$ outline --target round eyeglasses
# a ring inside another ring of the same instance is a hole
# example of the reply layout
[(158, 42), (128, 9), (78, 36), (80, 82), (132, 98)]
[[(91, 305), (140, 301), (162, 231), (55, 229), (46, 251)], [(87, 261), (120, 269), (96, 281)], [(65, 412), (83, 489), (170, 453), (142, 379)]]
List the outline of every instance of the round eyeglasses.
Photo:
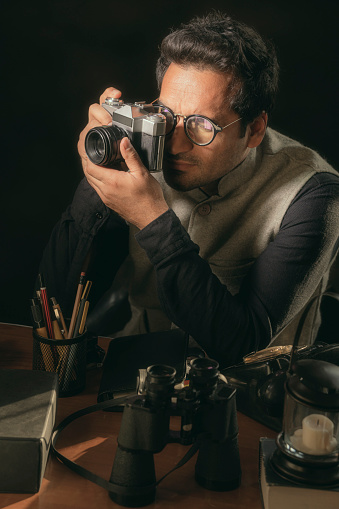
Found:
[(222, 127), (216, 124), (206, 116), (194, 114), (187, 116), (179, 113), (175, 113), (169, 108), (156, 100), (151, 105), (152, 111), (155, 113), (160, 113), (164, 115), (166, 119), (166, 135), (170, 135), (174, 130), (178, 122), (178, 118), (182, 117), (184, 122), (184, 129), (185, 133), (192, 143), (201, 146), (209, 145), (220, 131), (241, 120), (241, 117)]

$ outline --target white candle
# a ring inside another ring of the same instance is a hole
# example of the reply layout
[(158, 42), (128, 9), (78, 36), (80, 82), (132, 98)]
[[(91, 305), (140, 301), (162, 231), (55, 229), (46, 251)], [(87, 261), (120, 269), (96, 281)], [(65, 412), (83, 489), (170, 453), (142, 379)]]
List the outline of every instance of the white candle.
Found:
[(296, 449), (305, 453), (313, 455), (319, 455), (328, 454), (335, 450), (337, 446), (337, 440), (333, 435), (334, 425), (332, 421), (327, 417), (321, 414), (311, 414), (303, 419), (302, 424), (302, 429), (297, 429), (291, 437), (291, 443)]
[(306, 449), (305, 452), (316, 455), (327, 454), (332, 451), (332, 443), (334, 424), (329, 418), (321, 414), (311, 414), (303, 419), (302, 424), (302, 442)]

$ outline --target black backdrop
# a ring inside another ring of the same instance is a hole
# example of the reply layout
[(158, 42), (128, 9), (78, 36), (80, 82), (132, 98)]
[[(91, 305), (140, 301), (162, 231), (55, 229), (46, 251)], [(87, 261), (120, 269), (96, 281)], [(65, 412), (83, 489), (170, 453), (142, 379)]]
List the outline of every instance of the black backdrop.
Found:
[(82, 174), (76, 148), (78, 134), (86, 122), (87, 108), (107, 86), (113, 85), (123, 90), (125, 100), (151, 100), (157, 95), (154, 71), (160, 41), (169, 29), (197, 14), (203, 14), (212, 8), (220, 9), (255, 27), (276, 46), (281, 66), (281, 81), (277, 107), (270, 121), (270, 125), (316, 149), (338, 168), (337, 83), (335, 74), (338, 64), (338, 30), (335, 8), (338, 1), (268, 0), (255, 1), (227, 0), (196, 1), (178, 0), (153, 1), (68, 0), (37, 2), (1, 0), (1, 87), (2, 91), (1, 182), (1, 252), (0, 322), (30, 324), (28, 302), (43, 248), (55, 223), (70, 201)]

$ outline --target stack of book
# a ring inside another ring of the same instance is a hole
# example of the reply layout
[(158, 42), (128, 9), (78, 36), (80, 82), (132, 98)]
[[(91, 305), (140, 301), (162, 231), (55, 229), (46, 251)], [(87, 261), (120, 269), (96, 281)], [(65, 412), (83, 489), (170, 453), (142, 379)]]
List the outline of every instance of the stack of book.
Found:
[(274, 472), (270, 464), (270, 460), (276, 448), (275, 440), (266, 438), (260, 438), (260, 449), (259, 478), (263, 505), (264, 509), (339, 509), (339, 486), (332, 488), (308, 487), (296, 484), (284, 479)]

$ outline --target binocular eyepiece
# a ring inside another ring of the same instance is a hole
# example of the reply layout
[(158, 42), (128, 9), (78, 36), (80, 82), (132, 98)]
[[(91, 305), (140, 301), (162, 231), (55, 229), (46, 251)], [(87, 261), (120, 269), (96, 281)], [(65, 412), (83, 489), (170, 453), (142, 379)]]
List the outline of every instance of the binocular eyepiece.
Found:
[[(144, 370), (139, 370), (139, 376), (137, 384), (137, 389), (139, 394), (144, 394), (149, 404), (156, 404), (162, 401), (164, 402), (170, 398), (174, 391), (176, 371), (173, 367), (165, 365), (153, 365)], [(210, 394), (216, 386), (219, 376), (218, 363), (214, 360), (203, 358), (196, 358), (191, 363), (190, 370), (191, 388), (200, 394), (200, 396)]]
[[(175, 369), (165, 365), (153, 365), (147, 368), (145, 377), (139, 376), (139, 395), (125, 405), (118, 440), (118, 445), (110, 479), (116, 490), (110, 491), (110, 497), (121, 506), (140, 507), (154, 502), (156, 491), (156, 480), (154, 462), (154, 454), (162, 451), (168, 442), (188, 444), (196, 444), (198, 452), (195, 470), (195, 479), (202, 486), (210, 490), (225, 491), (237, 488), (240, 484), (241, 472), (238, 443), (238, 431), (235, 401), (235, 390), (219, 379), (219, 367), (217, 362), (210, 359), (200, 358), (192, 361), (189, 374), (189, 386), (182, 389), (175, 389)], [(181, 417), (181, 432), (170, 431), (170, 417), (175, 415)]]
[[(164, 403), (170, 398), (174, 390), (176, 370), (170, 366), (162, 365), (152, 365), (146, 369), (146, 377), (144, 386), (144, 390), (147, 402), (154, 405)], [(141, 389), (139, 384), (139, 391)]]

